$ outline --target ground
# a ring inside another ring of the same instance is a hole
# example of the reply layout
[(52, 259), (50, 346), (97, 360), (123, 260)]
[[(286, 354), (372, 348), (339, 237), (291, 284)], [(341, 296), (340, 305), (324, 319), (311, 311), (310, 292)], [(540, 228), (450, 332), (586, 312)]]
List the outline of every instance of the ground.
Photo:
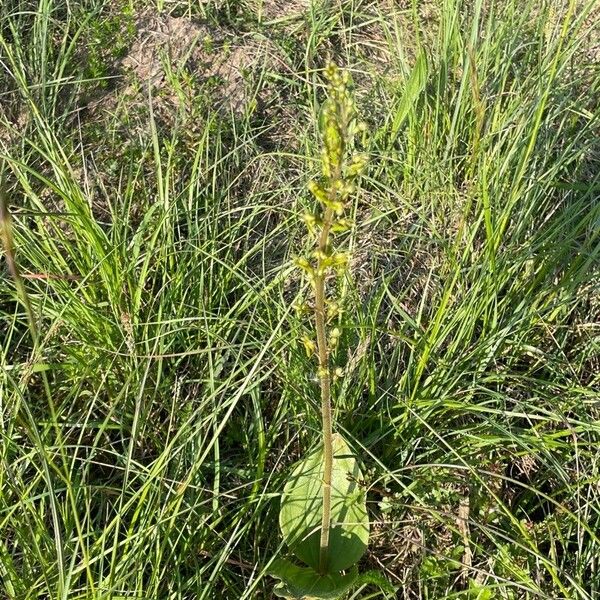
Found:
[[(320, 421), (314, 363), (301, 339), (313, 335), (311, 319), (291, 307), (310, 298), (310, 287), (293, 262), (312, 248), (301, 216), (315, 207), (306, 183), (319, 175), (319, 110), (324, 98), (323, 68), (330, 59), (351, 72), (358, 111), (368, 126), (361, 145), (370, 162), (349, 208), (355, 226), (337, 242), (350, 253), (350, 268), (328, 291), (339, 296), (341, 338), (333, 359), (342, 372), (334, 387), (335, 423), (361, 462), (371, 529), (370, 545), (358, 568), (380, 572), (396, 591), (365, 581), (351, 598), (597, 599), (600, 516), (600, 207), (599, 2), (334, 0), (224, 0), (220, 2), (93, 0), (7, 0), (0, 15), (0, 191), (13, 223), (4, 218), (0, 266), (0, 599), (229, 599), (272, 598), (274, 581), (267, 573), (272, 560), (287, 554), (278, 529), (279, 497), (293, 465), (319, 442)], [(23, 286), (15, 278), (7, 248), (10, 234)]]

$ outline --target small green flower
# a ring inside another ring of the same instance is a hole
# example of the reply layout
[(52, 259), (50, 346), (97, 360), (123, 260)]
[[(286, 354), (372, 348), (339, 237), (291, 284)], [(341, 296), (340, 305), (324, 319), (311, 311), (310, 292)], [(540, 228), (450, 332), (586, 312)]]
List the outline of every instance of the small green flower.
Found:
[(314, 354), (316, 350), (316, 346), (315, 343), (312, 339), (305, 335), (302, 339), (303, 344), (308, 357), (310, 357)]

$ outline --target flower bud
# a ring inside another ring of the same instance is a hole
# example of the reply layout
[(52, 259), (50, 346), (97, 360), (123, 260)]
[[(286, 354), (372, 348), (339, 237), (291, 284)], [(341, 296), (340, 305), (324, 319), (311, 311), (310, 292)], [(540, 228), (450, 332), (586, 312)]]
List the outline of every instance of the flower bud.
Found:
[(325, 134), (325, 144), (330, 154), (337, 154), (341, 151), (342, 147), (342, 139), (341, 134), (339, 128), (335, 122), (330, 121), (327, 126)]
[(329, 198), (325, 204), (328, 208), (329, 208), (334, 211), (336, 215), (340, 215), (343, 214), (344, 206), (343, 202), (342, 202), (338, 200), (329, 200)]
[(338, 70), (337, 65), (331, 61), (329, 61), (325, 69), (325, 76), (329, 81), (333, 80)]
[(322, 203), (326, 203), (328, 199), (326, 191), (315, 181), (311, 180), (308, 184), (308, 188), (311, 193)]
[(324, 379), (329, 377), (329, 370), (325, 367), (319, 367), (317, 371), (317, 377), (320, 379)]
[(309, 306), (306, 302), (302, 301), (297, 301), (292, 304), (292, 307), (298, 316), (304, 315), (305, 314), (309, 312), (310, 308)]
[(338, 233), (346, 231), (350, 229), (352, 225), (352, 221), (348, 219), (343, 218), (337, 220), (332, 223), (331, 229), (334, 233)]
[(328, 319), (332, 319), (339, 315), (341, 311), (337, 302), (333, 301), (332, 301), (328, 303), (327, 308), (327, 315)]
[(330, 257), (330, 265), (339, 270), (343, 270), (347, 266), (349, 261), (349, 257), (348, 253), (342, 252), (334, 254)]
[(313, 340), (308, 337), (306, 335), (301, 339), (308, 357), (312, 356), (314, 354), (316, 350), (316, 346)]
[(354, 155), (353, 154), (350, 164), (347, 169), (346, 175), (350, 178), (356, 177), (362, 173), (368, 162), (368, 155), (365, 153), (358, 153)]
[(301, 257), (294, 259), (294, 264), (301, 269), (306, 272), (310, 275), (314, 270), (312, 266), (309, 261), (305, 258)]

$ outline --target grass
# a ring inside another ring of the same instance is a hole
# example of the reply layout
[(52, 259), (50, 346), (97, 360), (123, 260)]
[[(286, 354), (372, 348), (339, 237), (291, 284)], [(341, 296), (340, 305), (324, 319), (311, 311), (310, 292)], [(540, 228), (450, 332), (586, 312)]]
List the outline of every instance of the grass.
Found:
[[(278, 502), (289, 467), (319, 439), (318, 388), (301, 340), (306, 325), (290, 308), (304, 293), (291, 259), (306, 250), (300, 215), (313, 205), (305, 185), (318, 171), (318, 137), (313, 116), (322, 97), (320, 70), (330, 55), (354, 73), (357, 101), (371, 129), (366, 145), (371, 159), (354, 212), (351, 268), (342, 293), (345, 311), (338, 355), (346, 374), (333, 388), (339, 430), (362, 454), (373, 535), (361, 568), (379, 568), (398, 589), (394, 596), (363, 585), (351, 598), (594, 599), (600, 592), (597, 558), (600, 526), (599, 469), (600, 186), (598, 145), (600, 76), (594, 3), (486, 2), (394, 3), (352, 0), (288, 12), (258, 0), (216, 3), (161, 2), (151, 9), (212, 28), (216, 56), (240, 58), (235, 49), (249, 49), (253, 66), (244, 69), (242, 109), (222, 103), (229, 70), (202, 77), (202, 61), (170, 61), (178, 49), (155, 51), (166, 76), (149, 87), (120, 62), (135, 45), (135, 24), (147, 5), (106, 0), (11, 0), (0, 15), (0, 156), (14, 228), (16, 256), (39, 333), (37, 343), (30, 335), (26, 308), (3, 261), (0, 291), (0, 597), (11, 599), (271, 598), (273, 582), (265, 573), (271, 558), (286, 553), (277, 528)], [(200, 39), (185, 39), (186, 49), (214, 45)], [(117, 38), (112, 51), (94, 41)]]

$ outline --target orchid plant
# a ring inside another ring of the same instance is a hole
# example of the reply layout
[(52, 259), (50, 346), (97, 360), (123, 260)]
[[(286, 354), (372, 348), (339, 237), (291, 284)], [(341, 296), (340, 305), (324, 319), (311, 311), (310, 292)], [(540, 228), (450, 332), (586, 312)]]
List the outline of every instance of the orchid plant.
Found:
[(364, 124), (358, 120), (349, 72), (340, 69), (330, 62), (324, 71), (327, 82), (327, 98), (322, 107), (319, 122), (323, 145), (321, 156), (321, 178), (309, 182), (308, 188), (317, 202), (316, 211), (305, 214), (304, 218), (309, 234), (314, 241), (312, 256), (297, 259), (296, 263), (309, 280), (313, 298), (311, 313), (315, 336), (302, 339), (308, 354), (315, 357), (320, 388), (322, 433), (319, 445), (294, 467), (283, 492), (279, 519), (281, 532), (290, 551), (302, 565), (287, 559), (275, 560), (269, 572), (280, 580), (275, 589), (275, 595), (285, 598), (339, 598), (356, 585), (369, 582), (390, 586), (376, 572), (359, 575), (357, 563), (367, 549), (369, 534), (369, 520), (359, 464), (343, 436), (334, 431), (332, 412), (332, 380), (342, 374), (332, 367), (332, 356), (341, 334), (335, 323), (339, 320), (340, 302), (330, 290), (335, 289), (335, 280), (348, 268), (349, 254), (338, 249), (335, 243), (337, 235), (351, 229), (352, 223), (345, 215), (350, 198), (356, 193), (356, 183), (367, 163), (367, 155), (355, 150), (357, 133), (366, 131)]

